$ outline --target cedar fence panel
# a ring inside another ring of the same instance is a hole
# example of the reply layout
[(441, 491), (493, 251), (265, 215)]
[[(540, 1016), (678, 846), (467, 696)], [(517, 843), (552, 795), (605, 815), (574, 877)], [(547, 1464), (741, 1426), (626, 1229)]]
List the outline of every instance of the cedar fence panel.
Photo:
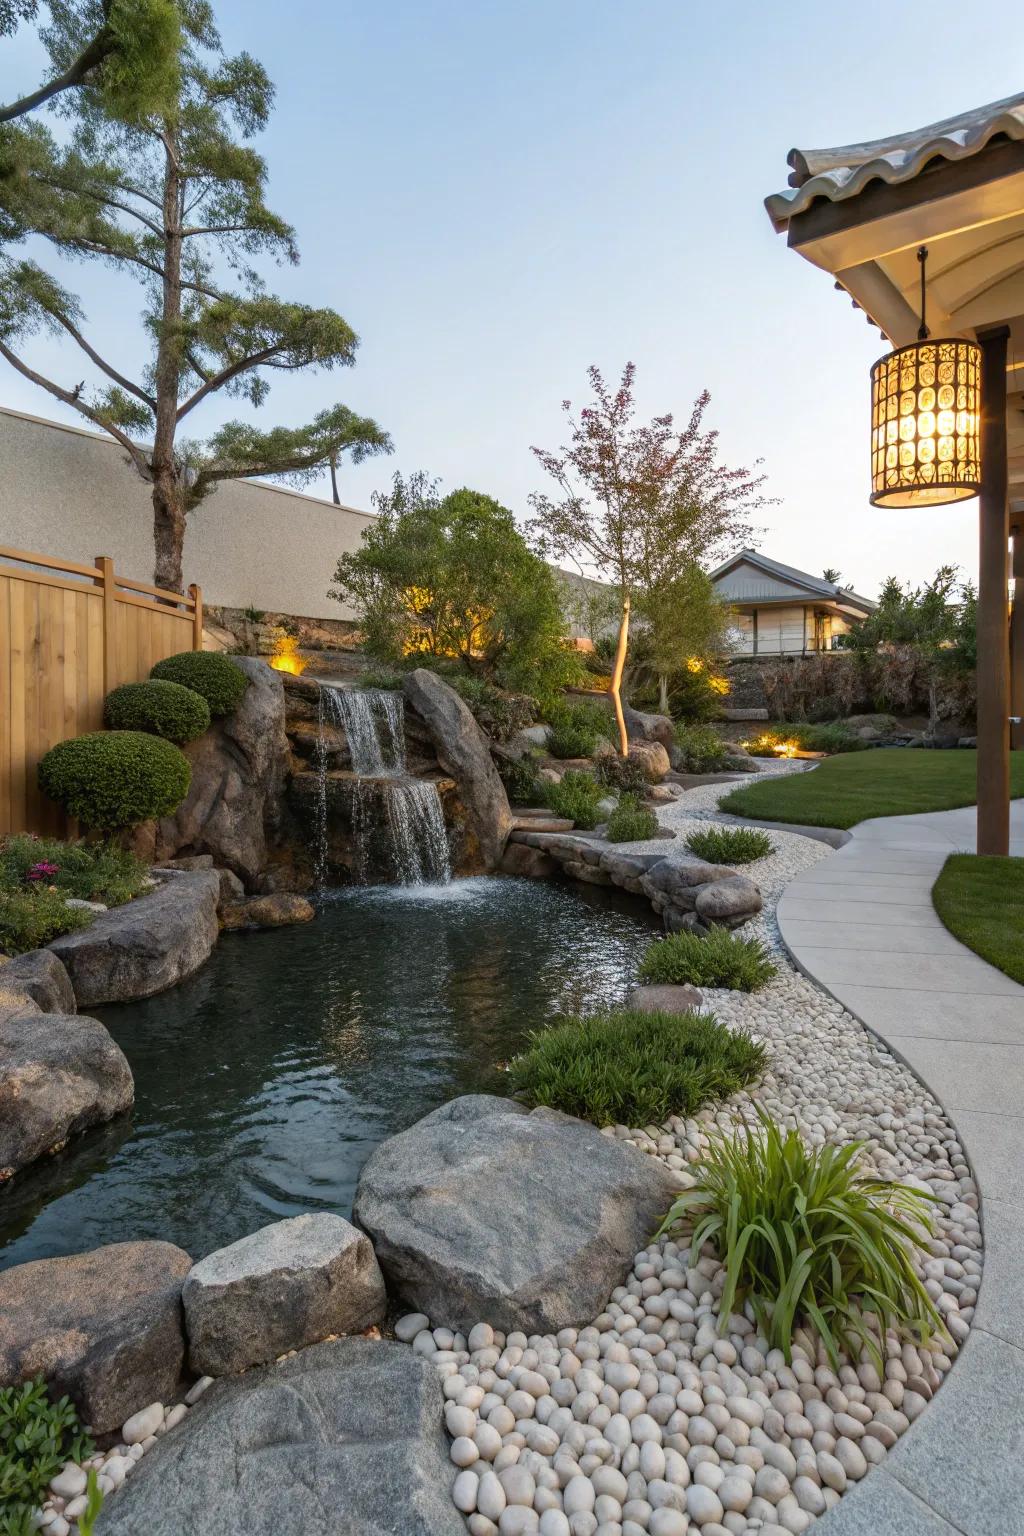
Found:
[(61, 810), (38, 791), (36, 773), (39, 760), (57, 741), (102, 728), (104, 695), (121, 683), (144, 680), (156, 662), (179, 651), (202, 648), (202, 596), (194, 585), (186, 597), (117, 576), (112, 559), (101, 557), (90, 567), (0, 545), (0, 836), (23, 831), (60, 836), (72, 830)]

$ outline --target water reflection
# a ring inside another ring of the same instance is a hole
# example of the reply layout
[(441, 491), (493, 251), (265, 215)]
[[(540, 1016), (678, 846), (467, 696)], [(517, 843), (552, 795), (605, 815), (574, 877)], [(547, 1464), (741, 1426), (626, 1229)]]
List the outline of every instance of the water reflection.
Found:
[(514, 1053), (526, 1033), (560, 1013), (620, 1000), (655, 929), (645, 906), (619, 892), (527, 881), (480, 879), (434, 887), (353, 889), (324, 899), (316, 924), (277, 932), (226, 935), (209, 963), (193, 980), (144, 1003), (100, 1010), (132, 1064), (137, 1094), (133, 1118), (81, 1139), (69, 1152), (14, 1181), (0, 1197), (0, 1266), (130, 1238), (164, 1237), (200, 1255), (279, 1217), (327, 1207), (348, 1214), (359, 1168), (374, 1145), (456, 1093), (500, 1088), (494, 1065)]

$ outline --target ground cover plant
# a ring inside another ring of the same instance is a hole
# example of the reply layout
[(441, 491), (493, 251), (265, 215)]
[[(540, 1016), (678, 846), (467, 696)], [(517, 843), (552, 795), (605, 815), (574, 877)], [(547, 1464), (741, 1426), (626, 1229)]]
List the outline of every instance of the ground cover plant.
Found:
[(770, 959), (765, 945), (755, 938), (742, 938), (716, 925), (704, 936), (685, 931), (669, 935), (649, 947), (641, 962), (639, 974), (643, 982), (654, 984), (690, 985), (752, 992), (767, 984), (776, 974), (777, 968)]
[(230, 714), (238, 707), (249, 685), (248, 675), (228, 656), (213, 652), (190, 652), (179, 653), (158, 662), (151, 670), (151, 678), (177, 683), (198, 693), (207, 703), (211, 715), (216, 717)]
[(726, 865), (746, 864), (767, 856), (775, 851), (775, 844), (766, 832), (756, 829), (725, 827), (713, 827), (693, 832), (687, 839), (687, 845), (694, 854), (707, 862)]
[(606, 835), (609, 842), (628, 842), (645, 840), (654, 837), (658, 829), (658, 818), (652, 810), (643, 806), (635, 795), (623, 794), (618, 805), (608, 819)]
[[(823, 761), (813, 771), (763, 780), (732, 791), (719, 805), (729, 813), (766, 819), (845, 829), (871, 817), (921, 813), (970, 805), (976, 800), (976, 751), (969, 749), (938, 751), (884, 748)], [(1024, 797), (1024, 751), (1011, 752), (1011, 795)]]
[(582, 770), (567, 770), (558, 784), (547, 784), (544, 788), (544, 799), (546, 804), (557, 816), (572, 820), (581, 830), (591, 830), (599, 824), (602, 815), (597, 806), (607, 793), (592, 775)]
[(692, 722), (677, 722), (675, 729), (675, 742), (682, 757), (681, 765), (685, 771), (693, 773), (715, 772), (721, 769), (729, 752), (729, 746), (709, 724)]
[(49, 1482), (69, 1460), (82, 1461), (96, 1450), (89, 1434), (81, 1428), (76, 1411), (67, 1396), (52, 1402), (44, 1380), (40, 1378), (0, 1389), (0, 1536), (30, 1536), (35, 1529), (34, 1513), (45, 1497)]
[(113, 731), (87, 734), (58, 743), (43, 756), (38, 766), (38, 787), (90, 830), (113, 831), (172, 813), (186, 796), (191, 780), (191, 765), (179, 748), (161, 738), (134, 731)]
[(693, 1222), (692, 1262), (709, 1241), (724, 1263), (727, 1278), (719, 1305), (720, 1331), (727, 1331), (729, 1317), (749, 1304), (762, 1334), (790, 1360), (794, 1328), (805, 1320), (818, 1332), (834, 1370), (839, 1370), (841, 1349), (856, 1361), (865, 1349), (882, 1368), (879, 1338), (890, 1326), (923, 1343), (940, 1327), (938, 1315), (913, 1266), (914, 1249), (931, 1237), (930, 1197), (908, 1186), (868, 1177), (859, 1171), (857, 1159), (863, 1143), (810, 1148), (795, 1130), (783, 1131), (758, 1107), (758, 1127), (745, 1126), (736, 1136), (713, 1136), (699, 1168), (697, 1184), (675, 1200), (662, 1231)]
[(105, 701), (104, 720), (109, 729), (142, 730), (179, 744), (196, 739), (210, 727), (210, 706), (204, 697), (191, 688), (168, 680), (151, 678), (145, 682), (125, 684), (108, 694)]
[(44, 888), (40, 890), (0, 891), (0, 953), (18, 955), (40, 947), (65, 933), (76, 931), (89, 925), (94, 915), (86, 909), (67, 907), (65, 895)]
[(148, 875), (146, 864), (132, 853), (111, 842), (70, 842), (21, 834), (6, 838), (0, 844), (0, 889), (7, 891), (37, 891), (51, 886), (64, 896), (116, 906), (131, 900), (143, 887)]
[(525, 1050), (509, 1064), (512, 1091), (534, 1104), (555, 1108), (602, 1126), (615, 1123), (633, 1126), (663, 1122), (670, 1114), (690, 1115), (703, 1105), (729, 1097), (762, 1073), (766, 1057), (765, 1048), (742, 1032), (728, 1030), (708, 1014), (647, 1013), (637, 1010), (621, 1009), (585, 1018), (571, 1018), (529, 1035)]
[(1024, 983), (1024, 858), (954, 854), (948, 858), (932, 891), (933, 902), (940, 919), (952, 934), (987, 961), (1018, 982)]

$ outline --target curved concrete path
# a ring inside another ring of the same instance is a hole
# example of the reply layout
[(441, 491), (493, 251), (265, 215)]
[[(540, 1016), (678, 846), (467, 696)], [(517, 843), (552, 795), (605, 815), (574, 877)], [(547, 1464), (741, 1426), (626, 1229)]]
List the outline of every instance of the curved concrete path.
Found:
[[(1024, 989), (955, 940), (941, 924), (931, 903), (931, 888), (949, 852), (974, 850), (976, 811), (972, 808), (861, 822), (847, 845), (790, 882), (778, 905), (779, 928), (795, 962), (905, 1059), (950, 1113), (964, 1144), (981, 1191), (986, 1262), (969, 1341), (935, 1399), (887, 1458), (823, 1520), (828, 1536), (1024, 1536)], [(1011, 853), (1024, 855), (1024, 801), (1012, 805)]]

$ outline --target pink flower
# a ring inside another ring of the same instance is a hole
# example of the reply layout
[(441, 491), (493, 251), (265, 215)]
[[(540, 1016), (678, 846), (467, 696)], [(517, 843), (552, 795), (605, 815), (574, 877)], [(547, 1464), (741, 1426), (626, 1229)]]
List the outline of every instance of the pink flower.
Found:
[(33, 881), (48, 879), (59, 872), (59, 865), (46, 861), (40, 861), (33, 865), (27, 872), (26, 878)]

